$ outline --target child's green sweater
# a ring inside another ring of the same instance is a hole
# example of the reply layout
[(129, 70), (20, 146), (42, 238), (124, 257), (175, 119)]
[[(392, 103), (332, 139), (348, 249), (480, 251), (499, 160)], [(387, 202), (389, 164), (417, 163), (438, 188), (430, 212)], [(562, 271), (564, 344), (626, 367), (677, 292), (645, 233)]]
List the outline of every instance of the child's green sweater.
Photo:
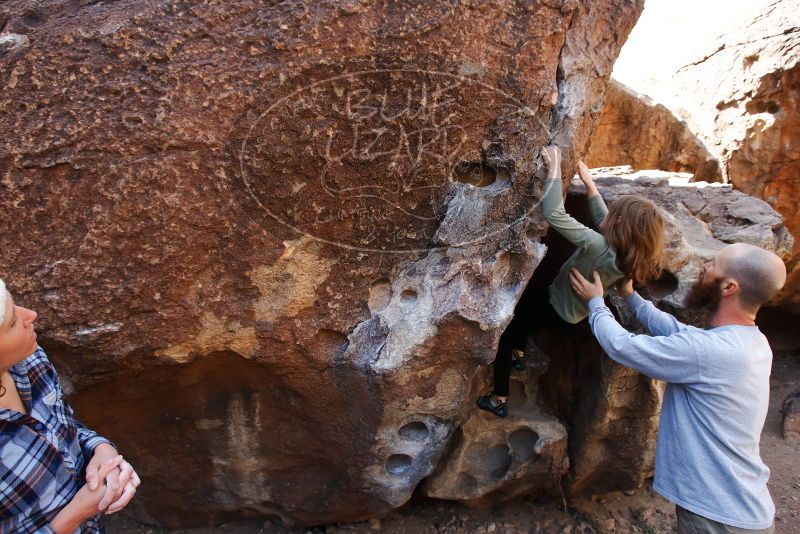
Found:
[[(619, 280), (624, 277), (624, 273), (617, 267), (615, 251), (611, 248), (603, 235), (585, 226), (566, 213), (563, 202), (560, 177), (545, 180), (543, 196), (541, 202), (544, 217), (555, 230), (578, 248), (564, 264), (549, 288), (550, 303), (562, 319), (568, 323), (575, 324), (588, 316), (589, 311), (586, 305), (572, 290), (569, 279), (569, 271), (574, 266), (585, 277), (591, 281), (593, 271), (598, 271), (606, 292)], [(596, 226), (600, 225), (608, 211), (604, 202), (600, 195), (595, 195), (588, 198), (592, 220)]]

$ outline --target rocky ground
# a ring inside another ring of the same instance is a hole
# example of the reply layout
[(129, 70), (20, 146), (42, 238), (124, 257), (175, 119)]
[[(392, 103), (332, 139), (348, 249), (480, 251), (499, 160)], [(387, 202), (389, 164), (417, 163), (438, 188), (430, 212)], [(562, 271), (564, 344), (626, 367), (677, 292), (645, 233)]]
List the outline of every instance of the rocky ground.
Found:
[[(568, 504), (565, 512), (563, 503), (544, 503), (521, 499), (493, 510), (475, 510), (444, 502), (416, 502), (383, 519), (357, 523), (332, 525), (313, 529), (292, 529), (260, 520), (245, 520), (216, 527), (170, 531), (138, 523), (123, 513), (111, 518), (108, 524), (109, 534), (160, 534), (170, 532), (185, 534), (240, 534), (251, 533), (274, 534), (365, 534), (378, 531), (394, 534), (519, 533), (563, 533), (568, 534), (609, 533), (629, 533), (662, 534), (674, 532), (673, 506), (645, 487), (631, 495), (614, 493)], [(786, 339), (773, 339), (775, 350), (770, 408), (761, 441), (761, 454), (771, 470), (770, 489), (777, 508), (776, 533), (781, 534), (800, 533), (800, 442), (790, 442), (782, 438), (780, 431), (781, 418), (780, 405), (787, 393), (800, 384), (800, 349), (790, 347)]]

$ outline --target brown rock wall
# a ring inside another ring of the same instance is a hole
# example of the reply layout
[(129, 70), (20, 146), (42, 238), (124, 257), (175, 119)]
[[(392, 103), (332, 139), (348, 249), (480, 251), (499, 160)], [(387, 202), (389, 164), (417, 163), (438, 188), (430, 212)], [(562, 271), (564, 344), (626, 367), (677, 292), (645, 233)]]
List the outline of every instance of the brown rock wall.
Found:
[(169, 527), (220, 521), (232, 514), (278, 515), (290, 523), (308, 525), (380, 515), (402, 505), (445, 453), (448, 440), (472, 411), (471, 382), (476, 369), (488, 360), (520, 294), (542, 256), (544, 225), (535, 204), (540, 192), (538, 149), (555, 138), (565, 151), (565, 169), (582, 153), (601, 104), (613, 60), (642, 8), (642, 1), (438, 2), (252, 2), (12, 0), (2, 4), (0, 48), (0, 196), (7, 211), (2, 220), (1, 272), (20, 302), (40, 312), (40, 340), (57, 364), (74, 404), (86, 423), (111, 437), (142, 473), (143, 485), (131, 508), (142, 517)]

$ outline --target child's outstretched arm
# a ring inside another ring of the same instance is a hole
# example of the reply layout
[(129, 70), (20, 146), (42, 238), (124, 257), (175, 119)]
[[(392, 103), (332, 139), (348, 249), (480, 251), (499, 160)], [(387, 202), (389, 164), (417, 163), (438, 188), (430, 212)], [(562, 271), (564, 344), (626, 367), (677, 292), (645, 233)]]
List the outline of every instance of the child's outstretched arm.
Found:
[(582, 161), (578, 161), (577, 165), (579, 177), (581, 181), (586, 188), (588, 197), (591, 197), (599, 195), (597, 188), (591, 176), (588, 168), (586, 164)]
[(560, 170), (561, 162), (561, 156), (559, 148), (555, 146), (543, 147), (540, 153), (547, 167), (547, 172), (541, 204), (544, 217), (551, 226), (560, 234), (575, 245), (581, 248), (587, 248), (599, 240), (599, 244), (603, 245), (603, 237), (585, 226), (566, 213), (563, 202), (561, 176)]
[(599, 193), (586, 165), (583, 161), (579, 161), (577, 165), (579, 178), (583, 183), (587, 191), (587, 199), (589, 206), (592, 219), (595, 226), (599, 227), (607, 214), (608, 210), (602, 198)]

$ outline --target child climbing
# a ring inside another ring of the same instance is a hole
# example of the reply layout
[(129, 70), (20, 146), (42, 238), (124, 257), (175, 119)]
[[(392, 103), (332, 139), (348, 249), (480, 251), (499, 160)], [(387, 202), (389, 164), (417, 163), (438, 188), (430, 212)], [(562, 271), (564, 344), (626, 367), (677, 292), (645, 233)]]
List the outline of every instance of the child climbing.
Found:
[[(515, 308), (515, 316), (501, 337), (493, 369), (494, 383), (493, 392), (479, 397), (477, 403), (480, 408), (501, 417), (507, 417), (511, 369), (522, 369), (521, 358), (529, 335), (539, 331), (565, 328), (578, 323), (588, 316), (586, 304), (572, 292), (569, 279), (570, 269), (574, 267), (586, 277), (591, 277), (593, 271), (598, 271), (606, 292), (618, 281), (629, 279), (640, 283), (660, 276), (663, 254), (663, 220), (657, 207), (647, 199), (632, 195), (622, 196), (607, 208), (583, 162), (578, 162), (579, 177), (585, 186), (592, 220), (601, 233), (587, 227), (566, 213), (562, 199), (561, 154), (557, 146), (548, 146), (541, 149), (541, 156), (547, 168), (547, 172), (541, 204), (544, 217), (552, 228), (577, 247), (548, 288), (527, 290)], [(536, 324), (526, 324), (520, 317), (536, 317)]]

